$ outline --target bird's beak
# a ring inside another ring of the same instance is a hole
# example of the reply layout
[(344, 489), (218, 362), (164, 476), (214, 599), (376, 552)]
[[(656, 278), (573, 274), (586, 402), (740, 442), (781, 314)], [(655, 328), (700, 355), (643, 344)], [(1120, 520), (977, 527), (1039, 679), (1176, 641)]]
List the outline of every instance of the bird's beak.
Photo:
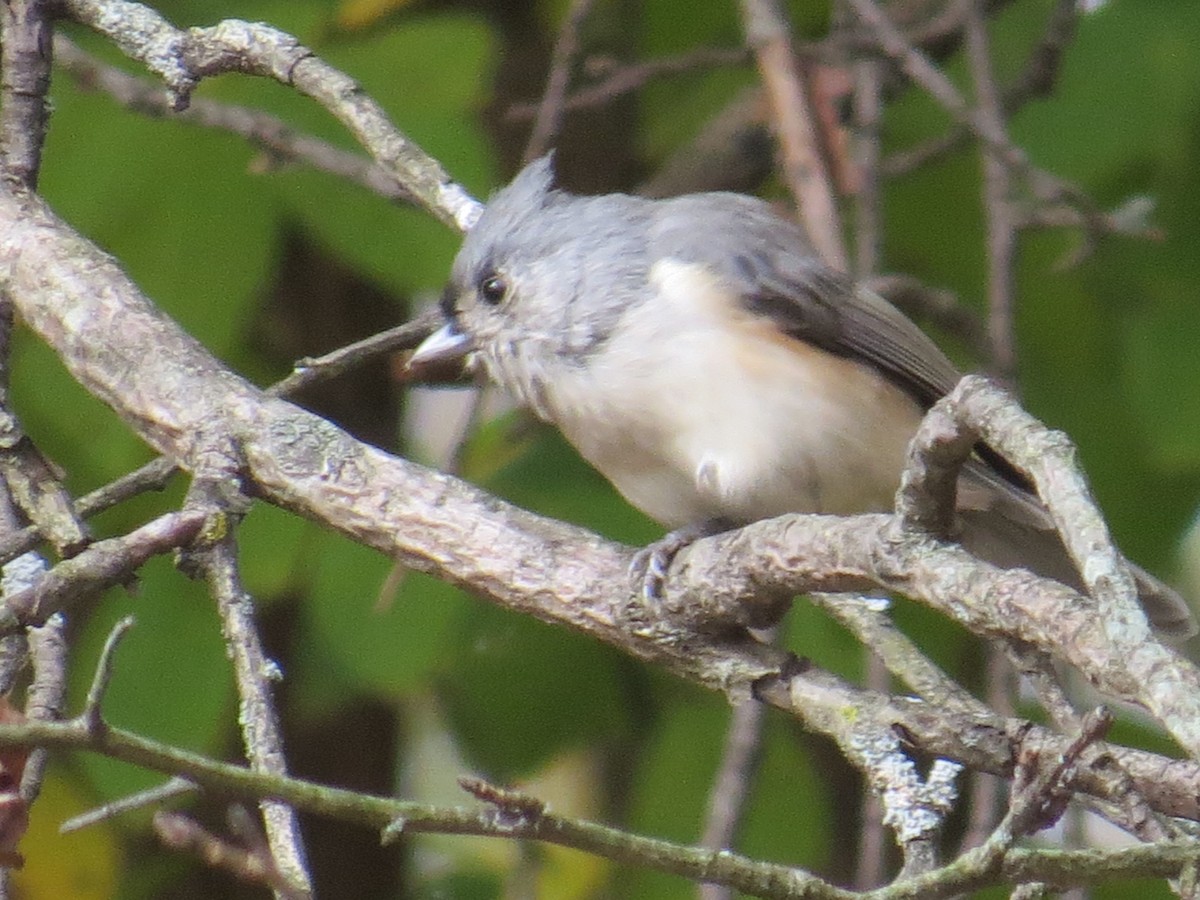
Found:
[(473, 350), (473, 341), (470, 336), (460, 330), (456, 323), (450, 322), (426, 338), (414, 351), (407, 364), (409, 368), (460, 360)]

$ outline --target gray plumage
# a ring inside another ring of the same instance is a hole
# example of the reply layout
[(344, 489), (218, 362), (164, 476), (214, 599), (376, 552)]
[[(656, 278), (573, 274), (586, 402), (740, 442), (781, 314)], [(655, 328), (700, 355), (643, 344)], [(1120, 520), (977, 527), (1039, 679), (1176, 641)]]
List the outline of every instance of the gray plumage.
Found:
[[(775, 216), (763, 200), (718, 192), (658, 200), (615, 194), (582, 198), (554, 188), (550, 158), (532, 163), (494, 197), (463, 242), (442, 302), (449, 324), (416, 352), (419, 358), (473, 351), (490, 376), (563, 433), (633, 504), (671, 528), (715, 519), (740, 524), (788, 512), (855, 513), (890, 509), (909, 441), (926, 409), (953, 387), (961, 374), (933, 342), (894, 307), (819, 262), (798, 226)], [(974, 552), (1002, 566), (1023, 565), (1074, 585), (1078, 580), (1044, 510), (1002, 471), (975, 460), (959, 482), (961, 540)], [(1138, 570), (1143, 602), (1156, 628), (1179, 636), (1195, 631), (1188, 607), (1172, 590)]]

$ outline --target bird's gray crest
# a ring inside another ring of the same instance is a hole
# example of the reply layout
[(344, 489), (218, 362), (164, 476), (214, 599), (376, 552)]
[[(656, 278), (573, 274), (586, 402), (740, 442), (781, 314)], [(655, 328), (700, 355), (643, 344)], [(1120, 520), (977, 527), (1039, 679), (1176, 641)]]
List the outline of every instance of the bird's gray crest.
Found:
[(467, 234), (452, 271), (452, 279), (462, 285), (471, 283), (491, 268), (512, 260), (514, 254), (535, 257), (548, 251), (553, 231), (538, 223), (555, 204), (556, 199), (570, 196), (554, 188), (553, 153), (548, 153), (528, 165), (491, 197), (479, 219)]
[(490, 200), (483, 215), (488, 221), (488, 227), (502, 231), (515, 226), (528, 217), (534, 215), (548, 207), (559, 192), (554, 187), (555, 176), (553, 151), (533, 161), (518, 173), (511, 182), (496, 193)]
[(550, 151), (527, 165), (520, 171), (508, 185), (497, 194), (495, 200), (502, 200), (523, 209), (533, 208), (544, 205), (545, 201), (549, 199), (554, 190), (555, 173), (554, 168), (554, 152)]

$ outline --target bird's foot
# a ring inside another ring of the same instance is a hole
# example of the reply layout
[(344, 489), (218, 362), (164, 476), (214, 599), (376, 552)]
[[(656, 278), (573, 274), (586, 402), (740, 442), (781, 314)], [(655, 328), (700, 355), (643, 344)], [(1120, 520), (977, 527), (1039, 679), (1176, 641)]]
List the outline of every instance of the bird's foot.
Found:
[(633, 589), (648, 601), (655, 602), (661, 600), (668, 571), (675, 556), (686, 547), (697, 540), (729, 530), (734, 526), (730, 521), (717, 518), (694, 523), (671, 531), (658, 540), (649, 544), (634, 555), (629, 567), (629, 574)]

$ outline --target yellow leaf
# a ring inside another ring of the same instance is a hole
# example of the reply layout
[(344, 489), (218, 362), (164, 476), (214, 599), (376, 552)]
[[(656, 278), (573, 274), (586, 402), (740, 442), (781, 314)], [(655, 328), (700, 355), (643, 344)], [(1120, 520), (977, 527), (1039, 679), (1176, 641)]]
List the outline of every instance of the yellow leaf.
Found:
[(28, 900), (59, 900), (66, 897), (75, 900), (105, 900), (115, 895), (122, 863), (121, 850), (112, 826), (104, 822), (67, 834), (59, 834), (59, 825), (65, 820), (87, 809), (90, 803), (65, 772), (51, 767), (40, 795), (31, 808), (29, 828), (18, 847), (25, 858), (25, 867), (12, 873), (13, 895)]
[(386, 16), (412, 4), (413, 0), (342, 0), (335, 15), (336, 26), (341, 30), (350, 31), (362, 30), (371, 27)]

